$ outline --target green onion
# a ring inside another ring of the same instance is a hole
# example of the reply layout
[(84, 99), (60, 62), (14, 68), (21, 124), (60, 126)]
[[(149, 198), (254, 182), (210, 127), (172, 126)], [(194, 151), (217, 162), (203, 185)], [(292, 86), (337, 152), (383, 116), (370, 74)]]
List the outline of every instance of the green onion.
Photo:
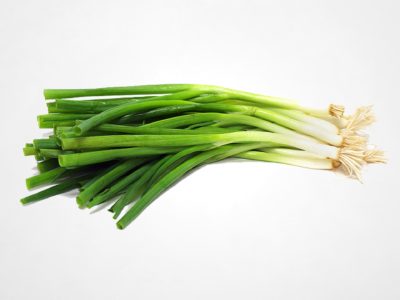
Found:
[(37, 116), (39, 128), (50, 128), (53, 134), (46, 138), (38, 138), (26, 144), (23, 149), (24, 156), (35, 156), (39, 173), (26, 179), (27, 189), (45, 185), (52, 186), (20, 200), (24, 204), (33, 203), (75, 189), (79, 190), (76, 201), (80, 208), (91, 208), (110, 201), (110, 210), (117, 219), (127, 206), (131, 206), (117, 222), (117, 228), (124, 229), (135, 219), (160, 195), (189, 172), (200, 166), (233, 157), (240, 159), (283, 164), (313, 169), (326, 170), (341, 169), (347, 176), (360, 179), (362, 166), (367, 163), (385, 162), (382, 151), (369, 148), (367, 139), (361, 131), (375, 120), (370, 107), (361, 107), (352, 115), (344, 115), (344, 106), (331, 104), (322, 109), (305, 107), (295, 101), (283, 98), (252, 93), (210, 85), (188, 84), (149, 85), (87, 89), (44, 89), (45, 100), (54, 100), (46, 103), (48, 114)]
[(29, 156), (34, 155), (38, 153), (34, 146), (33, 147), (33, 143), (32, 146), (26, 146), (23, 148), (23, 152), (25, 156)]
[(139, 135), (185, 135), (190, 134), (221, 133), (225, 133), (237, 131), (235, 129), (211, 127), (210, 126), (196, 129), (198, 130), (182, 129), (178, 129), (163, 127), (155, 127), (135, 126), (131, 126), (112, 124), (102, 124), (95, 128), (104, 134), (109, 133), (123, 133)]
[(76, 178), (71, 179), (55, 185), (51, 187), (21, 199), (21, 203), (25, 205), (28, 204), (42, 200), (53, 196), (67, 192), (73, 190), (82, 186), (82, 182), (84, 182), (92, 176), (90, 173), (89, 175), (87, 175)]
[(101, 113), (94, 116), (78, 125), (75, 126), (74, 129), (77, 134), (81, 134), (99, 125), (115, 119), (124, 115), (129, 114), (135, 113), (148, 110), (153, 108), (178, 105), (187, 103), (186, 101), (174, 100), (163, 100), (159, 101), (152, 101), (136, 103), (129, 103), (120, 105), (109, 109)]
[(78, 194), (77, 201), (80, 207), (85, 207), (90, 200), (98, 193), (104, 189), (112, 182), (125, 174), (134, 168), (143, 163), (143, 160), (139, 159), (132, 159), (124, 161), (117, 164), (110, 170), (105, 174), (93, 182), (82, 191)]
[(173, 84), (169, 85), (145, 85), (141, 86), (121, 87), (114, 87), (91, 89), (45, 89), (44, 92), (45, 99), (70, 98), (77, 97), (98, 96), (121, 95), (132, 95), (155, 94), (162, 94), (173, 93), (189, 89), (195, 85), (189, 84)]
[(171, 171), (161, 179), (146, 192), (134, 205), (117, 223), (117, 228), (122, 229), (128, 225), (138, 216), (143, 212), (146, 207), (152, 203), (159, 195), (180, 178), (189, 171), (211, 158), (222, 154), (224, 158), (232, 156), (250, 149), (253, 149), (264, 146), (261, 144), (252, 144), (248, 145), (235, 146), (231, 145), (223, 146), (207, 151), (205, 151), (189, 159)]
[(126, 191), (114, 204), (109, 210), (114, 213), (114, 219), (116, 219), (122, 211), (124, 207), (132, 202), (139, 196), (142, 194), (146, 186), (147, 181), (151, 178), (152, 174), (157, 170), (168, 157), (164, 157), (163, 159), (151, 163), (150, 166), (142, 175), (137, 181), (130, 185), (130, 186)]
[(62, 154), (58, 156), (60, 166), (67, 167), (77, 167), (100, 163), (114, 160), (119, 159), (123, 159), (139, 157), (143, 157), (154, 156), (163, 154), (174, 153), (183, 148), (179, 147), (133, 147), (131, 148), (115, 149), (75, 153)]
[(295, 147), (326, 157), (334, 159), (338, 159), (339, 151), (336, 147), (306, 140), (300, 139), (287, 135), (273, 133), (253, 131), (246, 131), (242, 132), (238, 132), (219, 134), (183, 135), (124, 135), (98, 136), (61, 139), (62, 148), (66, 150), (100, 148), (108, 148), (131, 147), (135, 146), (140, 147), (166, 147), (170, 145), (174, 145), (180, 147), (212, 143), (222, 145), (230, 143), (261, 142), (273, 143)]
[(66, 173), (66, 169), (62, 167), (58, 167), (58, 168), (53, 169), (42, 173), (38, 175), (33, 176), (26, 179), (26, 185), (28, 189), (31, 189), (38, 186), (45, 184), (51, 183), (58, 179), (65, 171)]
[(58, 160), (54, 158), (50, 158), (50, 159), (45, 160), (38, 163), (37, 164), (38, 171), (41, 173), (54, 169), (58, 167), (59, 167)]
[(321, 169), (332, 170), (335, 166), (334, 161), (331, 159), (316, 156), (304, 151), (298, 150), (278, 148), (278, 149), (273, 148), (265, 151), (249, 151), (238, 154), (235, 157), (246, 159), (261, 161), (281, 163), (314, 169)]
[(33, 140), (33, 144), (36, 149), (58, 149), (60, 148), (55, 138), (50, 138), (46, 139), (35, 139)]
[(49, 158), (57, 158), (62, 155), (73, 153), (72, 151), (65, 151), (57, 149), (40, 149), (39, 152), (42, 156), (48, 159)]
[(123, 191), (130, 185), (134, 183), (137, 179), (141, 178), (144, 173), (152, 166), (148, 163), (140, 167), (130, 174), (124, 177), (123, 179), (119, 180), (114, 184), (105, 189), (105, 190), (94, 197), (87, 205), (88, 208), (90, 208), (105, 202), (118, 195)]

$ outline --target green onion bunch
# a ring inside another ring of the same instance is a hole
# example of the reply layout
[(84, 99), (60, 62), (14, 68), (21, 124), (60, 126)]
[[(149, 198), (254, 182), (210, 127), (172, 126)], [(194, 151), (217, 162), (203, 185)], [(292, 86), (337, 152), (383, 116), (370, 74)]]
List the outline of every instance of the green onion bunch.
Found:
[(302, 106), (294, 101), (282, 98), (262, 95), (215, 86), (191, 84), (163, 84), (89, 89), (45, 89), (44, 94), (47, 104), (48, 114), (38, 116), (39, 127), (51, 129), (52, 133), (48, 137), (35, 139), (24, 147), (24, 154), (36, 157), (38, 174), (26, 179), (27, 189), (47, 185), (51, 186), (20, 200), (24, 205), (75, 189), (79, 191), (76, 200), (80, 208), (91, 208), (108, 202), (113, 203), (110, 209), (120, 230), (125, 228), (136, 218), (163, 192), (189, 172), (199, 166), (233, 157), (243, 159), (280, 163), (314, 169), (331, 170), (340, 169), (350, 177), (361, 179), (361, 167), (366, 163), (384, 162), (383, 153), (369, 146), (367, 136), (361, 131), (375, 120), (370, 107), (361, 107), (352, 115), (345, 115), (343, 106), (331, 104), (324, 109), (315, 109)]

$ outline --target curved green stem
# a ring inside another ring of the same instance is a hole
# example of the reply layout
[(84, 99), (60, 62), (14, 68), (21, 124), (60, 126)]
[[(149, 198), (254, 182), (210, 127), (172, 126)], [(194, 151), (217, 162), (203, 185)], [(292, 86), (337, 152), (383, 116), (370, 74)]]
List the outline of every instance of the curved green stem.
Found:
[(133, 148), (116, 149), (95, 151), (78, 153), (74, 153), (62, 155), (58, 157), (60, 166), (67, 167), (76, 167), (89, 165), (104, 162), (110, 161), (118, 159), (153, 156), (177, 152), (183, 149), (181, 147), (131, 147)]
[(126, 176), (102, 192), (97, 195), (88, 203), (87, 207), (90, 208), (105, 202), (111, 199), (119, 194), (123, 191), (130, 185), (132, 184), (143, 175), (146, 170), (153, 164), (147, 163), (141, 166), (130, 174)]
[(131, 95), (158, 94), (165, 94), (174, 93), (189, 89), (195, 87), (195, 85), (189, 84), (162, 84), (158, 85), (140, 85), (136, 86), (116, 87), (97, 88), (91, 89), (46, 89), (43, 91), (45, 99), (70, 98), (80, 97), (97, 96)]
[(112, 169), (85, 188), (83, 191), (81, 191), (77, 197), (77, 202), (80, 207), (85, 207), (91, 199), (105, 188), (111, 183), (131, 170), (136, 167), (145, 162), (147, 160), (137, 159), (131, 159), (129, 160), (123, 161), (115, 165)]
[(136, 182), (131, 185), (127, 190), (115, 203), (109, 210), (114, 213), (113, 219), (117, 218), (124, 208), (127, 205), (133, 202), (136, 198), (142, 194), (145, 188), (146, 184), (154, 173), (162, 164), (169, 156), (163, 158), (158, 161), (152, 163), (151, 165)]
[(74, 131), (78, 134), (82, 134), (99, 125), (123, 116), (129, 114), (141, 112), (160, 107), (179, 105), (190, 103), (185, 101), (175, 100), (162, 100), (158, 101), (149, 101), (137, 103), (131, 103), (123, 104), (107, 110), (92, 117), (75, 126)]
[(117, 223), (117, 227), (120, 229), (124, 229), (145, 210), (147, 206), (151, 204), (159, 195), (189, 171), (201, 164), (214, 157), (222, 154), (226, 157), (232, 156), (245, 151), (262, 147), (264, 146), (261, 142), (256, 144), (239, 145), (229, 145), (203, 152), (187, 160), (164, 176), (145, 193), (133, 206)]

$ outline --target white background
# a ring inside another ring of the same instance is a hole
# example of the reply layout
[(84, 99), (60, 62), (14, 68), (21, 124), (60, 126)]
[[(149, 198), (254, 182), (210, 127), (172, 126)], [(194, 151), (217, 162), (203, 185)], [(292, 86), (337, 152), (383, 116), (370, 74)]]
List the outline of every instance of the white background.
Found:
[[(400, 245), (399, 148), (400, 9), (398, 1), (58, 1), (26, 1), (2, 0), (0, 13), (1, 159), (0, 260), (0, 299), (330, 299), (400, 299)], [(363, 184), (334, 173), (256, 162), (231, 162), (204, 167), (183, 180), (162, 196), (126, 230), (119, 232), (106, 209), (95, 213), (77, 209), (73, 197), (61, 196), (26, 207), (19, 204), (19, 199), (27, 194), (23, 179), (34, 174), (32, 157), (22, 157), (23, 144), (42, 134), (36, 127), (36, 115), (46, 112), (41, 89), (184, 82), (215, 84), (240, 89), (298, 99), (309, 105), (320, 107), (332, 102), (345, 104), (350, 112), (360, 105), (373, 104), (379, 122), (369, 129), (371, 140), (387, 152), (388, 165), (367, 166)]]

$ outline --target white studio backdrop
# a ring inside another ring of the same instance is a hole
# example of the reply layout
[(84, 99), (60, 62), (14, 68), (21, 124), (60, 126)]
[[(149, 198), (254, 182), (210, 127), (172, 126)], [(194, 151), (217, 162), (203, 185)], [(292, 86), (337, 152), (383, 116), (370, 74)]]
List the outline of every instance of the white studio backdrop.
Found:
[[(1, 174), (2, 206), (0, 213), (0, 299), (324, 299), (400, 299), (400, 201), (398, 185), (400, 143), (398, 130), (400, 61), (399, 16), (400, 2), (396, 1), (108, 1), (3, 1), (0, 12), (0, 83), (2, 95), (1, 137)], [(334, 173), (256, 162), (229, 162), (210, 165), (196, 171), (164, 194), (124, 231), (118, 231), (109, 213), (104, 209), (95, 213), (77, 209), (72, 194), (53, 198), (27, 207), (20, 206), (19, 199), (27, 194), (23, 180), (34, 173), (32, 158), (22, 156), (23, 144), (42, 134), (36, 127), (36, 115), (46, 112), (42, 88), (69, 88), (143, 84), (153, 83), (208, 83), (267, 94), (298, 99), (307, 105), (319, 107), (333, 103), (344, 104), (350, 112), (360, 105), (373, 105), (378, 121), (369, 130), (371, 141), (387, 152), (389, 164), (368, 166), (364, 171), (363, 184)]]

